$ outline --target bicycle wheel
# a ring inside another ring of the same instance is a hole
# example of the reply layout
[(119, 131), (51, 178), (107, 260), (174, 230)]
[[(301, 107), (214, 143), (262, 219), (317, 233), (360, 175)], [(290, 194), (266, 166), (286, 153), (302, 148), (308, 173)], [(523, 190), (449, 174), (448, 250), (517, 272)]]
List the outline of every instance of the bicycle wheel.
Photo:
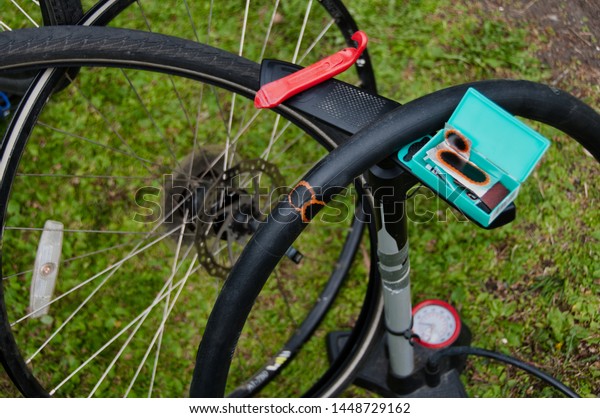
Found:
[[(306, 168), (343, 138), (284, 106), (276, 113), (254, 110), (252, 100), (258, 85), (258, 64), (202, 44), (154, 34), (111, 28), (89, 28), (76, 26), (17, 31), (0, 35), (0, 45), (5, 54), (0, 70), (72, 66), (83, 67), (71, 86), (47, 100), (55, 82), (65, 74), (60, 69), (44, 71), (29, 90), (9, 127), (1, 148), (2, 280), (0, 356), (7, 372), (26, 396), (181, 396), (187, 393), (195, 353), (205, 321), (224, 276), (282, 189), (296, 180)], [(323, 219), (324, 228), (304, 244), (289, 251), (295, 267), (307, 269), (311, 274), (295, 282), (294, 287), (277, 280), (256, 317), (254, 349), (277, 348), (265, 356), (274, 356), (292, 337), (307, 336), (313, 331), (301, 321), (317, 306), (324, 306), (318, 294), (331, 277), (344, 278), (362, 234), (361, 223), (353, 223), (355, 191), (349, 191), (346, 203)], [(365, 265), (349, 281), (360, 287), (365, 283)], [(256, 371), (264, 364), (248, 358), (246, 370)], [(287, 369), (281, 379), (296, 379)], [(269, 347), (255, 346), (263, 339), (269, 340)], [(278, 384), (268, 395), (282, 394)], [(343, 311), (337, 320), (352, 318)], [(327, 242), (327, 249), (315, 244)], [(318, 141), (304, 139), (309, 134)]]
[[(256, 62), (273, 57), (299, 63), (310, 63), (320, 59), (324, 51), (331, 51), (352, 44), (351, 37), (358, 29), (352, 17), (340, 0), (319, 1), (319, 6), (313, 1), (296, 0), (283, 2), (272, 0), (247, 1), (243, 4), (216, 2), (212, 0), (190, 2), (186, 1), (168, 0), (159, 3), (145, 0), (102, 0), (83, 2), (87, 12), (80, 25), (106, 25), (157, 32), (204, 43), (232, 52)], [(22, 4), (14, 0), (0, 19), (0, 29), (7, 30), (42, 24), (49, 25), (76, 24), (82, 16), (81, 0), (45, 0), (38, 6), (33, 2)], [(376, 88), (372, 65), (367, 51), (356, 64), (356, 77), (346, 75), (347, 81), (360, 84), (364, 88), (374, 92)], [(0, 79), (0, 90), (23, 94), (28, 84), (23, 80), (18, 83), (13, 79)]]
[[(600, 143), (598, 139), (600, 116), (592, 109), (572, 96), (550, 87), (526, 81), (491, 81), (468, 84), (436, 92), (409, 103), (391, 112), (377, 124), (360, 132), (329, 154), (302, 178), (301, 184), (310, 184), (315, 193), (307, 196), (291, 194), (273, 210), (266, 223), (253, 237), (238, 260), (218, 298), (208, 323), (199, 349), (191, 392), (195, 396), (222, 396), (229, 373), (237, 375), (235, 359), (231, 359), (230, 353), (237, 349), (237, 355), (244, 355), (236, 345), (255, 297), (259, 297), (263, 285), (271, 274), (277, 275), (286, 266), (281, 249), (293, 244), (302, 232), (314, 229), (293, 208), (309, 205), (316, 212), (355, 178), (408, 143), (442, 128), (468, 87), (474, 87), (513, 114), (541, 122), (563, 131), (575, 139), (599, 161), (600, 157)], [(563, 280), (593, 289), (593, 273), (599, 266), (593, 253), (598, 241), (591, 236), (597, 230), (598, 190), (591, 191), (578, 176), (591, 174), (594, 179), (598, 174), (598, 165), (583, 153), (570, 155), (563, 138), (554, 133), (558, 151), (549, 157), (548, 172), (541, 177), (559, 193), (546, 199), (551, 203), (540, 211), (548, 215), (541, 223), (538, 207), (521, 215), (523, 223), (500, 230), (493, 236), (474, 238), (472, 231), (465, 233), (455, 229), (457, 242), (456, 248), (447, 246), (442, 250), (456, 257), (474, 252), (474, 246), (497, 248), (501, 239), (508, 239), (517, 233), (528, 254), (520, 254), (518, 267), (509, 256), (501, 265), (481, 266), (483, 287), (492, 279), (483, 275), (503, 273), (508, 277), (496, 280), (511, 280), (511, 275), (530, 268), (548, 267), (549, 254), (565, 262), (566, 266), (552, 265), (560, 270)], [(347, 386), (375, 341), (377, 322), (365, 322), (354, 328), (353, 351), (316, 385), (310, 394), (317, 396), (335, 396)], [(569, 247), (565, 245), (555, 248), (552, 237), (544, 237), (543, 229), (554, 228), (554, 205), (573, 205), (573, 191), (577, 187), (585, 196), (581, 204), (575, 236)], [(487, 332), (516, 332), (519, 328), (509, 326), (500, 314), (496, 314), (507, 329)], [(564, 168), (575, 178), (572, 185), (569, 177), (559, 174), (560, 182), (554, 173), (562, 173)], [(539, 275), (539, 280), (546, 280), (544, 268), (530, 272)], [(588, 299), (591, 305), (597, 304), (597, 292), (592, 292)], [(413, 272), (421, 267), (412, 258), (411, 268)], [(532, 327), (541, 318), (531, 318), (527, 325)], [(536, 186), (520, 193), (531, 192), (536, 199)], [(432, 236), (421, 228), (419, 235), (427, 237)], [(431, 267), (424, 262), (421, 268), (426, 271)], [(445, 277), (451, 280), (453, 273), (451, 269)], [(542, 323), (538, 332), (547, 332)], [(576, 264), (567, 264), (573, 256)], [(574, 168), (578, 161), (584, 168)], [(446, 221), (441, 228), (450, 228)], [(421, 286), (418, 291), (431, 290)], [(453, 288), (441, 288), (448, 293)], [(515, 285), (523, 286), (516, 278)], [(579, 265), (583, 253), (585, 260)], [(432, 287), (430, 281), (423, 286)], [(322, 202), (317, 206), (310, 202)], [(422, 250), (427, 243), (419, 245)]]

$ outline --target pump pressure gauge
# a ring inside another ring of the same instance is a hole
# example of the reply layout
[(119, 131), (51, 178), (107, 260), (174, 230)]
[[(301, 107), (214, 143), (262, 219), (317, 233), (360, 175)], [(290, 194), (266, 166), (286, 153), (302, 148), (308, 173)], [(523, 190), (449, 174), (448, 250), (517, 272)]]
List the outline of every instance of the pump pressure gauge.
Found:
[(413, 333), (419, 337), (415, 341), (425, 347), (435, 349), (444, 348), (449, 346), (459, 337), (461, 326), (460, 319), (457, 312), (452, 306), (445, 302), (440, 300), (427, 300), (420, 303), (413, 308)]

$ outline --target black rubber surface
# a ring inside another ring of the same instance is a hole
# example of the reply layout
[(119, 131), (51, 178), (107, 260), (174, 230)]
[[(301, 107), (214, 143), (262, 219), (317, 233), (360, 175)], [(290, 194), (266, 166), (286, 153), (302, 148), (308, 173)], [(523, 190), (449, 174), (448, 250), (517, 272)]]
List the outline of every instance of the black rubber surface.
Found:
[(80, 0), (40, 0), (40, 4), (44, 25), (48, 26), (53, 25), (72, 25), (77, 23), (82, 18), (83, 14), (82, 4)]
[(0, 33), (0, 50), (4, 51), (0, 66), (0, 71), (28, 67), (46, 68), (50, 66), (69, 66), (68, 61), (83, 63), (88, 62), (95, 62), (99, 65), (141, 67), (153, 66), (171, 72), (178, 72), (182, 74), (204, 72), (256, 89), (258, 85), (258, 65), (245, 59), (210, 46), (169, 36), (125, 29), (73, 26), (62, 26), (30, 29)]

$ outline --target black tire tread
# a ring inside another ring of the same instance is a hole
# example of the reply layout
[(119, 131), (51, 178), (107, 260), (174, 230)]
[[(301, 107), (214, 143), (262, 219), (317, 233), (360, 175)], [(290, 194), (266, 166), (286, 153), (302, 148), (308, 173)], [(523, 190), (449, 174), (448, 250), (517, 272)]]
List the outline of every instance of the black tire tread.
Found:
[(77, 23), (83, 16), (83, 8), (80, 0), (41, 0), (40, 4), (44, 25), (48, 26), (53, 25), (72, 25)]
[(178, 69), (182, 71), (201, 72), (210, 67), (210, 74), (230, 80), (253, 89), (258, 89), (259, 65), (241, 57), (207, 45), (166, 35), (126, 29), (76, 26), (53, 26), (55, 27), (29, 28), (0, 34), (0, 48), (3, 52), (3, 58), (0, 64), (0, 70), (17, 70), (24, 67), (46, 68), (50, 66), (68, 66), (68, 62), (79, 63), (96, 63), (109, 66), (141, 67), (145, 62), (167, 67), (171, 71)]

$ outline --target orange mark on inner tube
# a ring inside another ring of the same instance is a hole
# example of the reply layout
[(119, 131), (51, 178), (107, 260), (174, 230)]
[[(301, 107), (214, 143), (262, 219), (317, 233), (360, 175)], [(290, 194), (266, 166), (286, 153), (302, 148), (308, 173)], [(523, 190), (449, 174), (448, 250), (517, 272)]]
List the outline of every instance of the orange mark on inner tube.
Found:
[[(302, 221), (306, 223), (310, 222), (310, 219), (306, 215), (306, 211), (311, 205), (316, 204), (320, 205), (325, 206), (325, 202), (321, 200), (317, 199), (316, 194), (311, 186), (308, 182), (303, 180), (298, 183), (290, 192), (288, 195), (288, 200), (290, 204), (295, 210), (301, 214)], [(310, 200), (304, 203), (301, 207), (297, 207), (292, 201), (292, 194), (300, 187), (304, 187), (310, 192), (311, 196)]]

